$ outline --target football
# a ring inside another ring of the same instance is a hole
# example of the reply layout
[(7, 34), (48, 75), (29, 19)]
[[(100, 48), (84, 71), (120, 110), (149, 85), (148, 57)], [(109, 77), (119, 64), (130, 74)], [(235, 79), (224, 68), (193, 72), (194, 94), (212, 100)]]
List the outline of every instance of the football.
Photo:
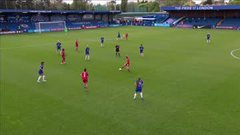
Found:
[(123, 70), (121, 69), (123, 68), (119, 68), (119, 71)]

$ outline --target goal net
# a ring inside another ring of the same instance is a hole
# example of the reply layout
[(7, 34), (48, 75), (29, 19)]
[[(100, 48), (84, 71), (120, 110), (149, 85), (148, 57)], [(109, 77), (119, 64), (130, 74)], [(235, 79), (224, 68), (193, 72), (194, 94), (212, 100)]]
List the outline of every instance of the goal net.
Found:
[(64, 30), (66, 27), (66, 22), (64, 21), (53, 21), (51, 22), (39, 22), (35, 24), (36, 26), (37, 33), (38, 32), (42, 33), (41, 32), (56, 31), (64, 31)]

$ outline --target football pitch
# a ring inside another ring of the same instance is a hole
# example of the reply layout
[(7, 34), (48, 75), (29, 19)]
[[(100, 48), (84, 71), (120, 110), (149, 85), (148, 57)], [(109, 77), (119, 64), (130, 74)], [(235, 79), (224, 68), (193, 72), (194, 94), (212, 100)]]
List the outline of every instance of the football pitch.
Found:
[[(181, 29), (148, 27), (120, 27), (118, 28), (105, 28), (101, 29), (51, 33), (0, 36), (0, 135), (7, 135), (240, 135), (240, 51), (236, 50), (240, 48), (240, 31), (206, 30)], [(139, 76), (144, 80), (143, 94), (144, 102), (138, 96), (137, 100), (132, 100), (135, 89), (134, 83)], [(62, 47), (66, 49), (66, 65), (61, 65), (61, 56), (56, 53), (56, 43), (59, 39), (62, 43)], [(89, 73), (89, 92), (84, 91), (80, 75), (85, 66)], [(47, 82), (37, 83), (39, 66), (41, 61), (45, 62), (45, 71)], [(126, 54), (131, 58), (131, 72), (117, 70), (124, 64)], [(91, 61), (84, 61), (84, 49), (88, 44), (90, 48)], [(116, 40), (117, 32), (123, 33), (129, 33), (129, 40)], [(115, 44), (120, 44), (121, 58), (115, 58)], [(140, 43), (144, 45), (144, 57), (140, 57), (139, 52)], [(105, 47), (100, 47), (100, 36), (105, 36)], [(206, 44), (206, 36), (209, 31), (211, 35), (211, 44)], [(79, 52), (75, 51), (75, 39), (79, 39)], [(233, 53), (234, 57), (230, 54), (233, 49)]]

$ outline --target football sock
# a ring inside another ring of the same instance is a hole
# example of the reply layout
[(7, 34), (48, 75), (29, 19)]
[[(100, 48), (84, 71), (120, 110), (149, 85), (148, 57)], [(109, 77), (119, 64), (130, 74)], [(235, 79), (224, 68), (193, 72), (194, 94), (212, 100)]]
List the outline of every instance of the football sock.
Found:
[(40, 82), (40, 80), (42, 77), (43, 76), (39, 76), (37, 81)]
[(42, 79), (43, 77), (43, 81), (47, 81), (45, 79), (45, 75), (43, 75)]
[(140, 95), (142, 99), (143, 97), (143, 95), (141, 91)]
[(137, 94), (135, 92), (134, 97), (135, 100), (137, 95)]

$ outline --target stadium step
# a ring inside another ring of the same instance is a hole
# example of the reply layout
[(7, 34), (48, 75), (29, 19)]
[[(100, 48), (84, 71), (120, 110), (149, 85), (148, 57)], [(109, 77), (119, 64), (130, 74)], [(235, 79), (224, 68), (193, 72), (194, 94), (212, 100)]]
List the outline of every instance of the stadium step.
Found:
[(220, 26), (224, 20), (225, 19), (221, 19), (217, 24), (217, 26)]
[(173, 22), (174, 27), (175, 26), (183, 20), (186, 18), (184, 17), (182, 17)]

